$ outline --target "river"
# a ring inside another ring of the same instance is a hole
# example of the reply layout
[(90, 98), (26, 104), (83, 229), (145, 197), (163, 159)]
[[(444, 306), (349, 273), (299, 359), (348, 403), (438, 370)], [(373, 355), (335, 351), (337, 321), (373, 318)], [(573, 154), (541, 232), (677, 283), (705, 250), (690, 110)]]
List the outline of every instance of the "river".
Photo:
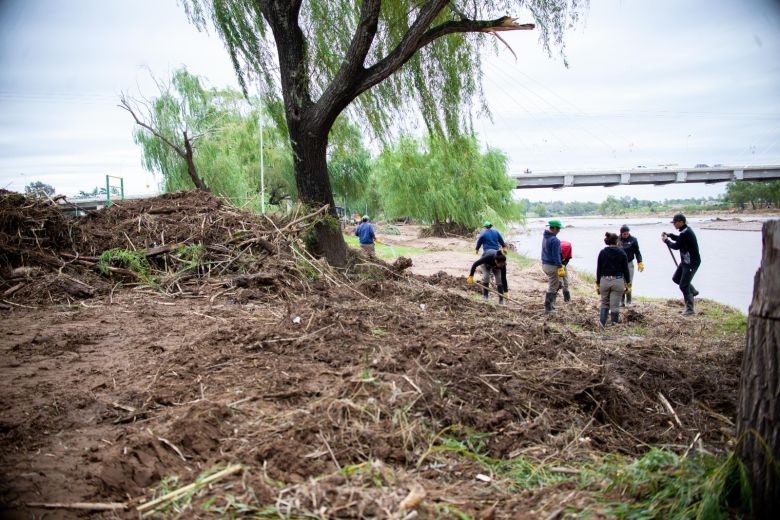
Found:
[[(636, 269), (633, 287), (634, 295), (664, 298), (682, 298), (679, 289), (671, 280), (675, 267), (667, 246), (659, 239), (662, 232), (675, 232), (669, 218), (572, 217), (560, 219), (565, 227), (558, 235), (559, 239), (571, 242), (573, 247), (573, 258), (570, 264), (577, 270), (595, 273), (597, 255), (604, 246), (603, 239), (606, 231), (618, 232), (622, 223), (630, 226), (632, 235), (638, 239), (646, 270), (640, 274)], [(704, 229), (697, 226), (713, 221), (714, 217), (692, 217), (687, 221), (696, 234), (703, 262), (694, 279), (694, 284), (700, 292), (700, 297), (709, 298), (747, 312), (752, 298), (754, 274), (760, 265), (762, 250), (761, 231), (739, 231)], [(509, 232), (510, 241), (516, 244), (519, 252), (533, 258), (539, 258), (542, 232), (548, 219), (528, 219), (526, 229)], [(775, 217), (751, 216), (750, 220), (764, 221)]]

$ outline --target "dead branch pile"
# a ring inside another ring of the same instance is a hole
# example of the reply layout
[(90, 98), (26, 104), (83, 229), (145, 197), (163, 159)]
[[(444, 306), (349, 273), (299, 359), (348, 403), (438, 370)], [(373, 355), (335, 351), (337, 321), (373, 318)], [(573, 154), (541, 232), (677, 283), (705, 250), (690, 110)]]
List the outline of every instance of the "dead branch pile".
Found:
[[(16, 289), (5, 296), (28, 302), (55, 302), (104, 294), (117, 284), (146, 285), (170, 294), (197, 294), (204, 284), (218, 285), (228, 283), (268, 294), (285, 290), (298, 291), (305, 290), (309, 276), (306, 271), (323, 269), (322, 264), (311, 257), (300, 244), (300, 239), (324, 213), (325, 207), (310, 213), (294, 213), (275, 220), (242, 211), (205, 192), (191, 191), (166, 194), (155, 198), (117, 203), (107, 209), (76, 220), (65, 219), (54, 203), (30, 200), (19, 194), (6, 192), (0, 194), (3, 227), (0, 233), (0, 290)], [(231, 283), (223, 279), (237, 274), (243, 275)], [(64, 287), (59, 283), (63, 278), (69, 281)], [(19, 272), (26, 276), (21, 286)]]

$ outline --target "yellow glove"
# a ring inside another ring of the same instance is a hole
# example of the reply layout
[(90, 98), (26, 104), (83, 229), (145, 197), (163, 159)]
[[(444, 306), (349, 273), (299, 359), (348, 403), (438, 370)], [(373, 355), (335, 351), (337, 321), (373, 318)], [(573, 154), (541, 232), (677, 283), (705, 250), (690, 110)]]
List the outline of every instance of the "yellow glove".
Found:
[(564, 266), (562, 266), (558, 268), (558, 272), (557, 272), (559, 277), (562, 278), (566, 276), (566, 271)]
[(472, 284), (474, 283), (474, 277), (472, 276), (468, 276), (467, 280), (467, 284), (471, 285)]
[(507, 253), (507, 247), (505, 246), (504, 245), (501, 249), (502, 252), (505, 256)]
[(625, 292), (626, 294), (630, 294), (632, 289), (632, 285), (631, 283), (627, 283), (625, 287)]
[(639, 272), (643, 272), (644, 270), (644, 265), (642, 261), (638, 262), (638, 268)]
[(508, 298), (509, 298), (509, 292), (508, 290), (503, 293), (503, 297)]
[(381, 243), (379, 242), (381, 241), (377, 238), (374, 238), (374, 242), (377, 244)]

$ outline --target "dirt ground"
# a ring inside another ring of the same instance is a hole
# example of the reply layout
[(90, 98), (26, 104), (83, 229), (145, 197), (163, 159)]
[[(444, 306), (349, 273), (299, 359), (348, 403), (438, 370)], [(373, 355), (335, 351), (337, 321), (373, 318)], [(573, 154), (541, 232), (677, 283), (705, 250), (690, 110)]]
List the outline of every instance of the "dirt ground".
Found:
[[(312, 219), (265, 219), (243, 214), (204, 194), (175, 194), (110, 208), (79, 223), (62, 219), (43, 205), (0, 193), (0, 288), (3, 292), (0, 325), (0, 515), (6, 518), (138, 517), (137, 505), (232, 464), (242, 467), (195, 496), (179, 517), (224, 517), (269, 508), (280, 516), (433, 518), (457, 516), (451, 510), (481, 518), (547, 518), (568, 503), (587, 509), (589, 500), (568, 483), (538, 491), (511, 491), (474, 459), (451, 447), (458, 443), (490, 458), (557, 462), (565, 474), (567, 463), (613, 453), (640, 455), (653, 445), (681, 452), (694, 448), (719, 453), (731, 445), (743, 336), (713, 332), (713, 323), (703, 315), (681, 321), (679, 301), (640, 302), (624, 312), (624, 324), (602, 331), (595, 325), (596, 303), (582, 284), (569, 304), (558, 303), (558, 318), (543, 317), (543, 276), (537, 266), (511, 271), (512, 300), (506, 307), (480, 301), (477, 290), (464, 284), (465, 270), (475, 258), (469, 240), (416, 237), (416, 230), (406, 226), (398, 237), (380, 235), (384, 243), (428, 249), (405, 270), (355, 255), (346, 271), (334, 271), (299, 248)], [(101, 272), (100, 254), (114, 247), (140, 251), (150, 264), (144, 275), (115, 259)], [(42, 508), (36, 504), (116, 503), (125, 509), (108, 512)], [(171, 244), (204, 245), (199, 249), (168, 248)]]

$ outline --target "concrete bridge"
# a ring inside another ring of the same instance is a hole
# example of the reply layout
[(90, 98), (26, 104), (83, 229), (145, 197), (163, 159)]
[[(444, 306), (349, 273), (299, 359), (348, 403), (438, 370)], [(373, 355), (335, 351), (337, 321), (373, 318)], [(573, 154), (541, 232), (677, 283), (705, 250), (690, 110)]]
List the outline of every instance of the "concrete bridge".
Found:
[(767, 181), (780, 179), (780, 165), (762, 166), (728, 167), (662, 168), (658, 169), (640, 168), (625, 170), (616, 170), (573, 172), (551, 172), (536, 174), (519, 174), (513, 175), (517, 182), (517, 189), (578, 187), (589, 186), (644, 185), (662, 185), (676, 183), (714, 183), (741, 180)]

